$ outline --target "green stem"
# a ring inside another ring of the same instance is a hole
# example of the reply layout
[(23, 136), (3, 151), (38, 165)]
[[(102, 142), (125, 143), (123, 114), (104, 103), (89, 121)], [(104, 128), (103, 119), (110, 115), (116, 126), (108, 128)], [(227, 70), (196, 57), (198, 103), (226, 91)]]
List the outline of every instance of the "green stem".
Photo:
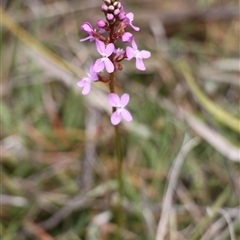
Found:
[(123, 223), (122, 204), (123, 196), (123, 185), (122, 168), (122, 161), (123, 163), (121, 148), (120, 136), (119, 129), (118, 125), (117, 125), (113, 128), (115, 128), (115, 146), (117, 157), (117, 168), (118, 186), (119, 197), (118, 204), (118, 217), (119, 227), (121, 230)]
[[(117, 157), (117, 169), (118, 187), (118, 191), (119, 197), (118, 195), (117, 210), (117, 220), (118, 224), (117, 239), (121, 240), (121, 232), (123, 225), (123, 216), (122, 207), (123, 191), (123, 187), (122, 168), (122, 163), (123, 161), (121, 147), (121, 142), (120, 138), (119, 127), (118, 125), (114, 125), (115, 135), (115, 149)], [(114, 87), (114, 83), (116, 70), (114, 72), (109, 74), (109, 88), (111, 93), (115, 93)], [(113, 34), (114, 36), (114, 24), (110, 26), (109, 41), (110, 43), (114, 43)], [(111, 61), (114, 64), (113, 54), (109, 57)], [(116, 111), (116, 107), (112, 107), (112, 112)]]
[[(123, 161), (121, 147), (121, 142), (120, 138), (119, 127), (118, 125), (114, 125), (115, 135), (115, 147), (117, 158), (117, 168), (118, 188), (118, 192), (119, 196), (117, 204), (117, 211), (118, 231), (118, 239), (121, 239), (121, 231), (123, 224), (123, 216), (122, 207), (123, 191), (123, 187), (122, 168), (122, 163)], [(115, 93), (114, 88), (114, 82), (115, 72), (109, 74), (109, 81), (110, 79), (109, 88), (111, 93)], [(117, 108), (113, 107), (111, 112), (115, 112)]]

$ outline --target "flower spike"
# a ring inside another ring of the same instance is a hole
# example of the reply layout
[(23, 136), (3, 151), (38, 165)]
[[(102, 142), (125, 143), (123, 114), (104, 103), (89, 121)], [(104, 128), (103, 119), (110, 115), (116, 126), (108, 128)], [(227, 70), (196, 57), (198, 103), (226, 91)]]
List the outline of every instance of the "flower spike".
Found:
[[(126, 92), (120, 98), (114, 91), (114, 81), (116, 72), (123, 69), (122, 61), (127, 60), (136, 59), (136, 68), (143, 71), (146, 69), (143, 60), (148, 58), (152, 55), (149, 51), (143, 50), (139, 50), (132, 34), (125, 29), (129, 26), (137, 32), (141, 29), (133, 24), (134, 16), (133, 12), (126, 13), (120, 0), (103, 0), (101, 11), (105, 14), (105, 19), (99, 19), (96, 23), (97, 28), (96, 29), (88, 22), (84, 22), (80, 28), (89, 35), (85, 38), (80, 40), (81, 42), (86, 40), (95, 41), (96, 48), (100, 56), (94, 63), (92, 63), (88, 74), (79, 81), (77, 85), (82, 88), (82, 94), (85, 95), (90, 92), (92, 82), (98, 81), (110, 84), (111, 92), (108, 97), (108, 100), (114, 111), (111, 116), (111, 123), (115, 125), (119, 124), (123, 119), (129, 122), (132, 121), (132, 114), (125, 108), (128, 103), (130, 98)], [(118, 48), (117, 42), (119, 40), (123, 43), (131, 43), (131, 46), (122, 49)], [(104, 70), (109, 73), (108, 77), (103, 74), (98, 74)]]

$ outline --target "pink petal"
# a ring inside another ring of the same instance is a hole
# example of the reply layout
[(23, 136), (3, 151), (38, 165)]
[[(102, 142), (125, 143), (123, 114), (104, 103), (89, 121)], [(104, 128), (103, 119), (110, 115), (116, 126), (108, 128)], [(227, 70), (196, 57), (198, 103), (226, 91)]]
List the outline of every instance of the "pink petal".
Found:
[(124, 12), (120, 12), (118, 16), (118, 19), (122, 21), (126, 16)]
[(81, 81), (77, 82), (77, 86), (79, 87), (83, 87), (84, 86), (86, 81), (82, 79)]
[(94, 67), (94, 63), (93, 61), (90, 65), (90, 73), (94, 72), (93, 67)]
[(136, 68), (143, 71), (146, 70), (145, 66), (141, 58), (136, 58)]
[(115, 44), (111, 43), (107, 45), (106, 48), (105, 52), (106, 56), (110, 56), (113, 52), (115, 48), (114, 49), (114, 45)]
[(105, 54), (105, 45), (102, 41), (96, 40), (96, 46), (97, 50), (101, 55)]
[(126, 60), (131, 60), (135, 55), (135, 50), (132, 48), (128, 46), (126, 49), (126, 54), (128, 59)]
[(102, 59), (97, 59), (94, 65), (93, 70), (98, 73), (99, 72), (101, 72), (104, 68), (104, 61), (103, 63)]
[(124, 107), (128, 104), (129, 100), (130, 99), (129, 94), (126, 93), (122, 95), (121, 98), (120, 102), (122, 107)]
[(91, 36), (88, 36), (88, 37), (81, 39), (80, 38), (80, 42), (83, 42), (88, 40), (92, 41), (90, 40), (94, 37)]
[(86, 22), (84, 22), (81, 27), (82, 30), (88, 33), (91, 33), (93, 30), (92, 25), (90, 23)]
[(106, 69), (108, 73), (112, 73), (114, 70), (114, 66), (112, 62), (107, 58), (105, 58), (105, 61), (104, 61)]
[(132, 116), (128, 110), (124, 109), (123, 108), (121, 114), (124, 119), (128, 122), (132, 121)]
[(120, 123), (122, 119), (122, 115), (120, 114), (116, 111), (113, 113), (112, 112), (111, 119), (111, 123), (114, 125), (116, 125)]
[(83, 95), (87, 95), (90, 91), (91, 87), (91, 84), (89, 82), (85, 82), (82, 92)]
[(125, 42), (130, 42), (133, 36), (131, 33), (127, 32), (125, 32), (122, 36), (122, 41)]
[(133, 25), (132, 22), (134, 19), (134, 15), (131, 11), (130, 13), (126, 14), (126, 17), (128, 21), (128, 23), (135, 31), (139, 31), (140, 29), (140, 28)]
[(132, 41), (132, 46), (134, 50), (138, 50), (137, 44), (136, 43), (134, 39)]
[(134, 14), (131, 12), (130, 12), (126, 14), (126, 17), (131, 21), (133, 21), (134, 17)]
[(130, 26), (136, 31), (139, 31), (141, 29), (139, 27), (135, 26), (131, 23), (130, 22)]
[(141, 52), (140, 50), (140, 55), (143, 56), (141, 57), (145, 59), (150, 57), (151, 55), (151, 53), (149, 51), (143, 50)]
[(112, 93), (108, 95), (108, 100), (109, 102), (112, 107), (116, 107), (120, 106), (121, 102), (120, 104), (120, 99), (118, 95), (114, 93)]
[(98, 76), (96, 72), (92, 72), (91, 75), (92, 82), (93, 81), (97, 81), (98, 80)]
[(99, 32), (101, 34), (105, 33), (106, 32), (105, 29), (100, 29)]
[(122, 49), (118, 48), (119, 49), (115, 49), (114, 52), (117, 56), (124, 54), (126, 52)]
[(96, 72), (94, 70), (94, 63), (91, 63), (90, 67), (90, 71), (89, 72), (91, 76), (92, 81), (94, 81), (98, 80), (98, 76)]

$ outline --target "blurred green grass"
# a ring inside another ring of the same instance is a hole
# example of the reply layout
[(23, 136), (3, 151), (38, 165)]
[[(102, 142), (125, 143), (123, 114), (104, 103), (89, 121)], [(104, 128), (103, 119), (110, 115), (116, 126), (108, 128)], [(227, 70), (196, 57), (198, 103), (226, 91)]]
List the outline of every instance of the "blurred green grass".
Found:
[[(84, 73), (85, 62), (89, 62), (96, 54), (90, 43), (78, 43), (80, 36), (79, 25), (91, 16), (95, 19), (99, 14), (96, 8), (78, 12), (57, 14), (52, 17), (35, 17), (34, 6), (11, 1), (5, 1), (5, 11), (29, 33), (25, 35), (13, 30), (7, 23), (3, 24), (1, 44), (2, 73), (1, 88), (1, 212), (1, 226), (0, 237), (4, 240), (40, 239), (44, 240), (113, 239), (116, 228), (114, 211), (116, 194), (115, 177), (116, 170), (113, 137), (114, 133), (110, 126), (108, 112), (100, 103), (104, 103), (105, 89), (97, 83), (91, 99), (82, 97), (75, 83)], [(132, 95), (129, 107), (135, 121), (132, 125), (121, 127), (124, 156), (124, 208), (125, 216), (124, 239), (155, 240), (157, 227), (162, 211), (162, 205), (170, 176), (170, 169), (179, 153), (184, 137), (200, 139), (198, 143), (188, 154), (181, 169), (173, 197), (173, 215), (165, 239), (212, 239), (212, 235), (204, 235), (220, 219), (223, 226), (214, 233), (220, 239), (231, 239), (230, 230), (231, 226), (236, 239), (240, 239), (239, 217), (236, 213), (239, 212), (239, 164), (222, 152), (221, 145), (211, 145), (206, 135), (201, 135), (190, 125), (184, 113), (196, 117), (210, 129), (217, 133), (230, 144), (225, 146), (228, 152), (235, 152), (239, 145), (239, 84), (235, 85), (226, 81), (215, 81), (212, 74), (205, 80), (206, 65), (215, 70), (222, 79), (227, 73), (227, 79), (239, 77), (239, 69), (229, 71), (216, 66), (216, 62), (225, 59), (239, 59), (238, 20), (230, 20), (207, 22), (200, 28), (198, 22), (187, 21), (181, 29), (162, 38), (150, 33), (151, 25), (150, 20), (138, 35), (141, 46), (152, 51), (152, 58), (147, 62), (148, 70), (143, 75), (136, 72), (132, 63), (126, 62), (123, 73), (119, 74), (119, 91), (126, 89)], [(227, 211), (231, 219), (230, 227), (218, 211), (212, 220), (205, 207), (211, 208), (219, 199), (223, 199), (219, 207)], [(127, 4), (127, 9), (134, 12), (136, 16), (136, 26), (141, 19), (139, 7), (143, 2)], [(93, 128), (96, 132), (93, 140), (87, 128), (92, 115), (96, 117)], [(206, 10), (212, 6), (224, 4), (219, 1), (201, 1)], [(169, 12), (179, 4), (171, 0), (168, 7), (162, 4), (162, 11)], [(155, 0), (145, 8), (150, 12), (159, 4)], [(50, 2), (39, 1), (42, 11), (49, 6)], [(87, 167), (92, 169), (92, 174), (83, 164), (90, 156), (91, 164)], [(94, 151), (87, 152), (87, 146), (93, 141)], [(57, 2), (55, 6), (68, 5), (67, 1)], [(90, 188), (84, 185), (84, 176), (91, 184)], [(166, 37), (167, 45), (161, 47), (161, 43)], [(31, 17), (35, 20), (26, 20), (24, 15)], [(161, 50), (156, 47), (156, 42), (160, 42)], [(189, 84), (189, 78), (195, 85)], [(107, 212), (111, 215), (99, 215)], [(187, 9), (187, 4), (180, 7)], [(195, 3), (194, 7), (200, 7)]]

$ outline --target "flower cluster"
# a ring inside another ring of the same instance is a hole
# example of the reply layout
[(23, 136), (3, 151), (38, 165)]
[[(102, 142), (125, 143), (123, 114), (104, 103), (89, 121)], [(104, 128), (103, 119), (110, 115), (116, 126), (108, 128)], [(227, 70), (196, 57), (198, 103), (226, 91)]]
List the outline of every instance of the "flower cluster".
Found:
[[(138, 31), (141, 29), (133, 24), (134, 16), (133, 12), (126, 13), (120, 1), (118, 0), (103, 0), (104, 3), (102, 4), (101, 9), (105, 16), (105, 20), (99, 19), (96, 24), (98, 28), (93, 28), (89, 22), (84, 22), (80, 28), (89, 36), (80, 40), (81, 42), (89, 40), (91, 42), (95, 42), (96, 48), (101, 57), (91, 64), (90, 69), (86, 76), (81, 79), (77, 84), (78, 86), (83, 88), (82, 93), (84, 95), (89, 94), (91, 87), (91, 82), (100, 81), (108, 83), (110, 86), (114, 86), (114, 77), (117, 70), (122, 70), (122, 66), (121, 62), (124, 60), (130, 60), (134, 58), (136, 59), (136, 68), (142, 71), (146, 70), (143, 60), (150, 57), (151, 53), (145, 50), (139, 50), (132, 33), (125, 31), (129, 25), (133, 30)], [(113, 112), (111, 116), (111, 123), (114, 125), (120, 124), (121, 120), (132, 121), (132, 117), (129, 111), (125, 109), (130, 99), (129, 95), (125, 93), (120, 97), (113, 91), (114, 87), (110, 87), (111, 91), (108, 97), (109, 104), (113, 107)], [(131, 46), (127, 46), (125, 50), (121, 48), (116, 48), (116, 41), (119, 40), (123, 43), (131, 43)], [(102, 74), (104, 70), (109, 73), (109, 77), (104, 77)]]

